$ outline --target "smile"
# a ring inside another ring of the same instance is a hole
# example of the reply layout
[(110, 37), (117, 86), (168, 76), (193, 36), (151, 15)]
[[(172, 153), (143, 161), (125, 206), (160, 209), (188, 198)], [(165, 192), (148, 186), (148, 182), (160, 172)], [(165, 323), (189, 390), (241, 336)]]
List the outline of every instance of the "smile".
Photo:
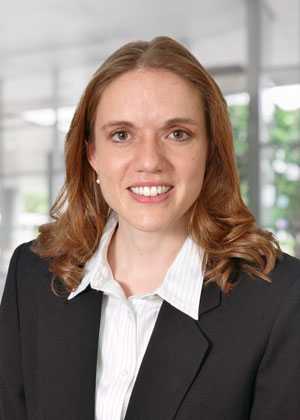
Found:
[(144, 187), (131, 187), (130, 189), (134, 194), (146, 196), (155, 196), (167, 193), (172, 187), (173, 186), (146, 186)]

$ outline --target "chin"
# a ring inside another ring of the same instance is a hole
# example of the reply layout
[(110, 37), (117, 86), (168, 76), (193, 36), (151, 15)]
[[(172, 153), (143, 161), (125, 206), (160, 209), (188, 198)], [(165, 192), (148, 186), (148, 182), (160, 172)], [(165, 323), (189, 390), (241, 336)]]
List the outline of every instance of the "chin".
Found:
[(135, 219), (131, 221), (131, 225), (136, 229), (140, 231), (147, 232), (155, 232), (162, 231), (166, 230), (169, 225), (167, 221), (163, 222), (162, 218), (157, 218), (155, 221), (155, 218), (151, 217), (136, 217)]
[(133, 225), (135, 229), (144, 232), (150, 232), (148, 233), (155, 232), (163, 231), (167, 228), (161, 224), (149, 223), (136, 223), (136, 221)]

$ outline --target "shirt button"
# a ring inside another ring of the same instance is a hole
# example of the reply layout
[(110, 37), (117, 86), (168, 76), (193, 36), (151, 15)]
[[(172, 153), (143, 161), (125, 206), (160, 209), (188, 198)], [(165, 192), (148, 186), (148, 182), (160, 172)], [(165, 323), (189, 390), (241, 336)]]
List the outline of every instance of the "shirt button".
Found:
[(129, 310), (127, 313), (129, 319), (132, 319), (132, 314)]
[(127, 376), (129, 372), (128, 373), (128, 369), (123, 369), (121, 372), (121, 376), (126, 377)]

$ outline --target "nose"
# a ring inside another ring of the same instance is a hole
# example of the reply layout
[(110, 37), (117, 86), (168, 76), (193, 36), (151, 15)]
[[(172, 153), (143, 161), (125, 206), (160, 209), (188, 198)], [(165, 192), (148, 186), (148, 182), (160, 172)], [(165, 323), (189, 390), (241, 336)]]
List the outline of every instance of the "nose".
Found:
[(140, 139), (138, 143), (139, 143), (136, 149), (135, 160), (134, 164), (136, 172), (143, 172), (152, 173), (161, 172), (165, 164), (166, 159), (165, 152), (163, 146), (159, 140), (155, 135), (147, 135)]

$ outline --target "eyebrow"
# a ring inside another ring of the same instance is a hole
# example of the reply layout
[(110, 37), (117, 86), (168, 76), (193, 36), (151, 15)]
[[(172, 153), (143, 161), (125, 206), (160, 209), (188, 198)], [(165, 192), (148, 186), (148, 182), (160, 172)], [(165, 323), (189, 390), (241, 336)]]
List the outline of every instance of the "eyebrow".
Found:
[(196, 121), (192, 119), (188, 118), (183, 118), (175, 117), (177, 118), (173, 118), (166, 121), (165, 125), (168, 126), (180, 125), (181, 124), (195, 125), (199, 126), (199, 123)]
[[(170, 119), (165, 122), (164, 126), (173, 126), (183, 124), (194, 125), (199, 126), (198, 122), (194, 120), (189, 118), (184, 118), (176, 117)], [(100, 129), (104, 130), (111, 127), (122, 126), (134, 127), (134, 124), (129, 121), (123, 120), (114, 120), (104, 124)]]
[(117, 126), (127, 126), (132, 127), (135, 125), (130, 122), (125, 120), (117, 120), (115, 121), (111, 121), (105, 124), (101, 127), (102, 130), (106, 130), (104, 129)]

